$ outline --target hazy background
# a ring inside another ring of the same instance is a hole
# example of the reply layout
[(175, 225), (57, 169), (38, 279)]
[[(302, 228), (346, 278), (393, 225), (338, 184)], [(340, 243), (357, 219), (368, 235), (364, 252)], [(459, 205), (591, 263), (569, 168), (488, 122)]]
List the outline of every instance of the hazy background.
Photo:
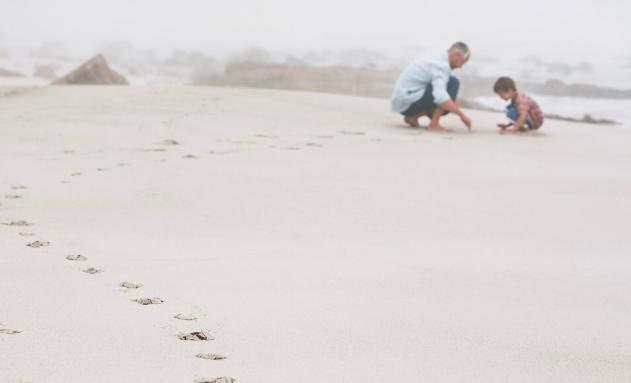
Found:
[(473, 1), (457, 0), (446, 2), (415, 0), (374, 0), (368, 1), (346, 0), (293, 1), (289, 0), (244, 0), (222, 1), (183, 0), (175, 1), (127, 0), (92, 1), (77, 0), (2, 0), (3, 8), (0, 14), (0, 45), (34, 45), (48, 41), (62, 42), (69, 47), (88, 49), (114, 41), (127, 41), (136, 46), (165, 52), (174, 48), (198, 50), (218, 54), (253, 46), (289, 52), (363, 47), (396, 54), (403, 49), (417, 47), (442, 48), (455, 40), (465, 40), (479, 56), (500, 56), (539, 55), (550, 61), (568, 60), (593, 61), (631, 57), (631, 36), (626, 19), (631, 12), (631, 3), (611, 0), (580, 0), (576, 1), (532, 0), (526, 2), (489, 0)]
[[(626, 19), (631, 12), (631, 3), (611, 0), (580, 0), (572, 2), (553, 0), (531, 0), (526, 2), (490, 0), (445, 2), (414, 0), (341, 0), (300, 1), (280, 0), (255, 1), (251, 0), (214, 1), (189, 0), (169, 1), (132, 0), (86, 1), (0, 0), (0, 68), (34, 77), (35, 68), (41, 65), (54, 69), (56, 75), (62, 75), (96, 53), (104, 53), (114, 68), (122, 72), (135, 85), (170, 82), (194, 83), (201, 78), (203, 83), (214, 85), (220, 82), (207, 78), (225, 73), (230, 63), (247, 60), (326, 67), (338, 65), (389, 71), (380, 89), (351, 93), (362, 95), (384, 95), (394, 73), (399, 71), (415, 56), (431, 50), (444, 49), (457, 40), (467, 41), (473, 52), (473, 58), (460, 75), (471, 77), (483, 92), (472, 94), (485, 104), (493, 103), (493, 93), (487, 90), (490, 79), (503, 75), (513, 76), (520, 82), (536, 84), (552, 80), (573, 84), (581, 83), (621, 90), (631, 90), (631, 37)], [(583, 94), (570, 92), (557, 92), (555, 88), (542, 94), (553, 96)], [(225, 85), (240, 85), (241, 78), (235, 74)], [(43, 84), (42, 80), (29, 82), (23, 79), (19, 84)], [(581, 109), (575, 115), (601, 112)], [(560, 105), (555, 98), (549, 105), (557, 110)], [(248, 73), (261, 68), (236, 68)], [(620, 110), (621, 106), (611, 104), (611, 109)]]

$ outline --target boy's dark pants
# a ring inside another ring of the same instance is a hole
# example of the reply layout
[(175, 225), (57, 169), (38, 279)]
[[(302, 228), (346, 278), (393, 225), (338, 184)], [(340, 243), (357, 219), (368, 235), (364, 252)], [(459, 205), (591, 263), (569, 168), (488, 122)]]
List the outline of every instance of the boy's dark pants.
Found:
[[(425, 114), (431, 117), (436, 107), (435, 101), (432, 93), (433, 89), (431, 82), (427, 87), (421, 99), (415, 102), (405, 111), (400, 114), (406, 116), (415, 116), (421, 114)], [(460, 83), (458, 79), (450, 75), (447, 85), (447, 92), (452, 100), (456, 100), (458, 94)], [(446, 112), (443, 114), (447, 114), (450, 112)]]

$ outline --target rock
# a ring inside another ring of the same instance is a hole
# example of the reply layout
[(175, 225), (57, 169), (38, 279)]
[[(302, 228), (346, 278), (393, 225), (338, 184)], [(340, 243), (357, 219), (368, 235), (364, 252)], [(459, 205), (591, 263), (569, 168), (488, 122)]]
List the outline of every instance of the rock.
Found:
[(103, 56), (99, 54), (83, 64), (76, 69), (65, 76), (52, 82), (52, 85), (130, 85), (126, 78), (111, 69)]

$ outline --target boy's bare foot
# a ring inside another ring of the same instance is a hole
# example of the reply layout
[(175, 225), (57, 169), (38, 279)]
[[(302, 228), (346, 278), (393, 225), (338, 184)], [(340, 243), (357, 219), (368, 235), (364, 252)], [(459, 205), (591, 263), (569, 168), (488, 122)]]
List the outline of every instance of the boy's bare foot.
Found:
[(420, 126), (418, 120), (419, 120), (419, 116), (405, 116), (404, 119), (405, 123), (407, 123), (410, 127), (419, 128), (420, 128)]

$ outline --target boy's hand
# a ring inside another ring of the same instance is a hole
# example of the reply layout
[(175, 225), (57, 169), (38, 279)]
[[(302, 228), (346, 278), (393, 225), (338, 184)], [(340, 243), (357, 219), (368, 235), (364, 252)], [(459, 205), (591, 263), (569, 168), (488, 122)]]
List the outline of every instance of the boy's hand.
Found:
[(496, 125), (498, 126), (497, 127), (503, 130), (509, 127), (511, 125), (507, 124), (500, 123)]
[(513, 127), (514, 128), (504, 129), (499, 133), (502, 134), (515, 134), (517, 131), (517, 129)]

